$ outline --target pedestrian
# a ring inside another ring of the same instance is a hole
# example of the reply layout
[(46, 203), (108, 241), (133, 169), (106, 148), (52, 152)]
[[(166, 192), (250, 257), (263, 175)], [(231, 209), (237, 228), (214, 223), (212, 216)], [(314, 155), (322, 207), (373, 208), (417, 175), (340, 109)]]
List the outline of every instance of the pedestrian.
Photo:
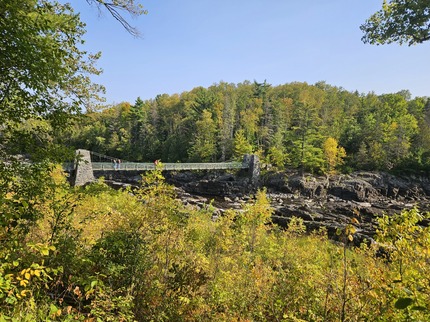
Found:
[(117, 166), (119, 170), (121, 167), (121, 161), (122, 160), (118, 159), (118, 163)]
[(117, 168), (117, 160), (115, 159), (113, 159), (113, 165), (115, 171)]

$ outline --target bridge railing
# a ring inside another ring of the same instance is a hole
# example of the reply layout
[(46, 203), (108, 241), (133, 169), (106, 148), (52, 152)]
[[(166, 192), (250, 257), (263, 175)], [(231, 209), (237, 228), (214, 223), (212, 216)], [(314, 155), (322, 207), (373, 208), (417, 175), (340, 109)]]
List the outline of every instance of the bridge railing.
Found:
[[(238, 169), (247, 169), (249, 166), (240, 162), (224, 162), (222, 163), (162, 163), (163, 170), (173, 171), (171, 170), (215, 170)], [(152, 163), (140, 163), (126, 162), (122, 163), (115, 168), (115, 164), (106, 162), (92, 162), (92, 166), (93, 170), (123, 170), (130, 171), (134, 170), (139, 171), (146, 171), (155, 169), (155, 165)]]
[(73, 171), (74, 169), (75, 171), (75, 166), (74, 162), (65, 162), (67, 163), (63, 163), (63, 170), (69, 172)]

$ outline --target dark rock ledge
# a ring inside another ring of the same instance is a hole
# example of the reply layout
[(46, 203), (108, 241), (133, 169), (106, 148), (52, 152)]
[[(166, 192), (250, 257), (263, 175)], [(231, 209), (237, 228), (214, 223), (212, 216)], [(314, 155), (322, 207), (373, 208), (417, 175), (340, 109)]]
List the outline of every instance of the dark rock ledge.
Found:
[(331, 237), (335, 238), (336, 228), (342, 228), (354, 218), (360, 222), (356, 225), (355, 244), (365, 240), (371, 241), (375, 231), (377, 217), (383, 214), (394, 214), (406, 209), (411, 209), (415, 207), (424, 212), (430, 211), (430, 181), (429, 177), (411, 176), (401, 177), (382, 172), (357, 172), (347, 175), (320, 176), (302, 175), (293, 172), (279, 173), (270, 173), (262, 176), (259, 187), (255, 187), (248, 178), (226, 173), (214, 173), (179, 172), (175, 173), (166, 173), (166, 180), (177, 187), (178, 197), (186, 204), (196, 207), (205, 207), (210, 200), (215, 208), (214, 216), (219, 216), (227, 209), (241, 209), (244, 203), (252, 202), (254, 194), (257, 188), (266, 187), (274, 212), (272, 218), (273, 222), (281, 226), (285, 227), (293, 216), (303, 219), (304, 223), (309, 230), (325, 227)]
[[(301, 218), (310, 231), (324, 226), (331, 237), (335, 238), (336, 230), (351, 222), (352, 218), (357, 219), (355, 240), (357, 244), (365, 239), (371, 241), (375, 231), (377, 217), (383, 214), (392, 214), (416, 207), (422, 211), (430, 211), (430, 179), (426, 177), (411, 176), (405, 177), (399, 177), (383, 172), (357, 172), (347, 175), (320, 176), (302, 175), (291, 173), (274, 173), (265, 175), (261, 181), (261, 186), (266, 187), (274, 212), (272, 218), (273, 222), (281, 226), (286, 226), (293, 216)], [(202, 205), (213, 198), (213, 204), (216, 208), (216, 215), (222, 214), (225, 209), (240, 209), (244, 203), (252, 201), (251, 197), (255, 189), (246, 178), (236, 177), (230, 174), (210, 175), (199, 178), (190, 174), (182, 173), (177, 177), (173, 176), (168, 180), (176, 185), (181, 199), (191, 204)], [(192, 201), (197, 197), (199, 201)]]

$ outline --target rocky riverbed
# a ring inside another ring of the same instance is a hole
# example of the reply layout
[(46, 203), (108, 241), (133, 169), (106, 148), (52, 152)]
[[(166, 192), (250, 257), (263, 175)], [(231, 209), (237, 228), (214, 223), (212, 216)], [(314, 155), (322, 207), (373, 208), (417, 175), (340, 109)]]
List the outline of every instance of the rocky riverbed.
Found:
[[(415, 176), (401, 177), (381, 172), (357, 172), (347, 175), (318, 176), (302, 175), (292, 172), (286, 173), (270, 173), (262, 176), (259, 187), (266, 187), (274, 212), (271, 220), (281, 226), (286, 226), (293, 216), (301, 218), (309, 230), (325, 227), (330, 236), (334, 237), (336, 229), (352, 222), (352, 218), (357, 219), (355, 239), (358, 244), (365, 239), (371, 241), (375, 231), (377, 217), (386, 214), (398, 213), (406, 209), (418, 208), (422, 211), (430, 211), (430, 178)], [(221, 215), (225, 209), (241, 209), (243, 204), (252, 201), (252, 196), (255, 191), (256, 187), (252, 186), (247, 178), (239, 177), (229, 174), (199, 176), (188, 173), (180, 173), (167, 179), (178, 188), (178, 195), (186, 202), (202, 206), (211, 200), (216, 208), (215, 215)]]
[(294, 172), (270, 173), (263, 175), (258, 186), (252, 185), (248, 177), (224, 173), (210, 173), (179, 172), (171, 174), (166, 174), (166, 180), (175, 186), (179, 197), (184, 203), (204, 208), (210, 201), (215, 208), (213, 216), (221, 216), (226, 209), (242, 209), (244, 203), (252, 202), (256, 189), (266, 187), (274, 212), (272, 218), (274, 223), (285, 227), (293, 216), (303, 219), (304, 223), (309, 230), (325, 227), (331, 237), (335, 237), (335, 233), (338, 228), (352, 222), (352, 218), (357, 218), (355, 239), (356, 243), (366, 240), (371, 241), (375, 231), (377, 217), (386, 214), (398, 213), (406, 209), (418, 208), (422, 211), (430, 211), (430, 178), (422, 176), (407, 176), (401, 177), (382, 172), (357, 172), (346, 175), (321, 176), (303, 175)]

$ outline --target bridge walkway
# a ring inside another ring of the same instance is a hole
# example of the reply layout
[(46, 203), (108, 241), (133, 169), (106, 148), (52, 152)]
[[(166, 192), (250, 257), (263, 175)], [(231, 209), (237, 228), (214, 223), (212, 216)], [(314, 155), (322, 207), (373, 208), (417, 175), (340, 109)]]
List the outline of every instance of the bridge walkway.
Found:
[(246, 169), (251, 178), (252, 182), (257, 182), (259, 175), (259, 161), (257, 156), (253, 155), (245, 155), (243, 162), (229, 162), (207, 163), (162, 163), (158, 165), (150, 163), (131, 162), (121, 159), (119, 163), (119, 159), (107, 156), (86, 150), (81, 149), (76, 151), (78, 157), (78, 161), (64, 165), (64, 170), (71, 172), (75, 179), (75, 185), (81, 185), (94, 180), (94, 171), (113, 171), (117, 172), (130, 171), (146, 171), (155, 170), (158, 166), (164, 171), (202, 170), (217, 170), (240, 169)]
[[(162, 163), (161, 166), (163, 171), (169, 171), (194, 170), (216, 170), (239, 169), (247, 169), (250, 165), (239, 162), (223, 162), (221, 163)], [(156, 167), (154, 163), (146, 163), (124, 162), (117, 164), (110, 162), (92, 162), (92, 170), (102, 170), (107, 171), (111, 170), (120, 171), (144, 171), (155, 170)]]

